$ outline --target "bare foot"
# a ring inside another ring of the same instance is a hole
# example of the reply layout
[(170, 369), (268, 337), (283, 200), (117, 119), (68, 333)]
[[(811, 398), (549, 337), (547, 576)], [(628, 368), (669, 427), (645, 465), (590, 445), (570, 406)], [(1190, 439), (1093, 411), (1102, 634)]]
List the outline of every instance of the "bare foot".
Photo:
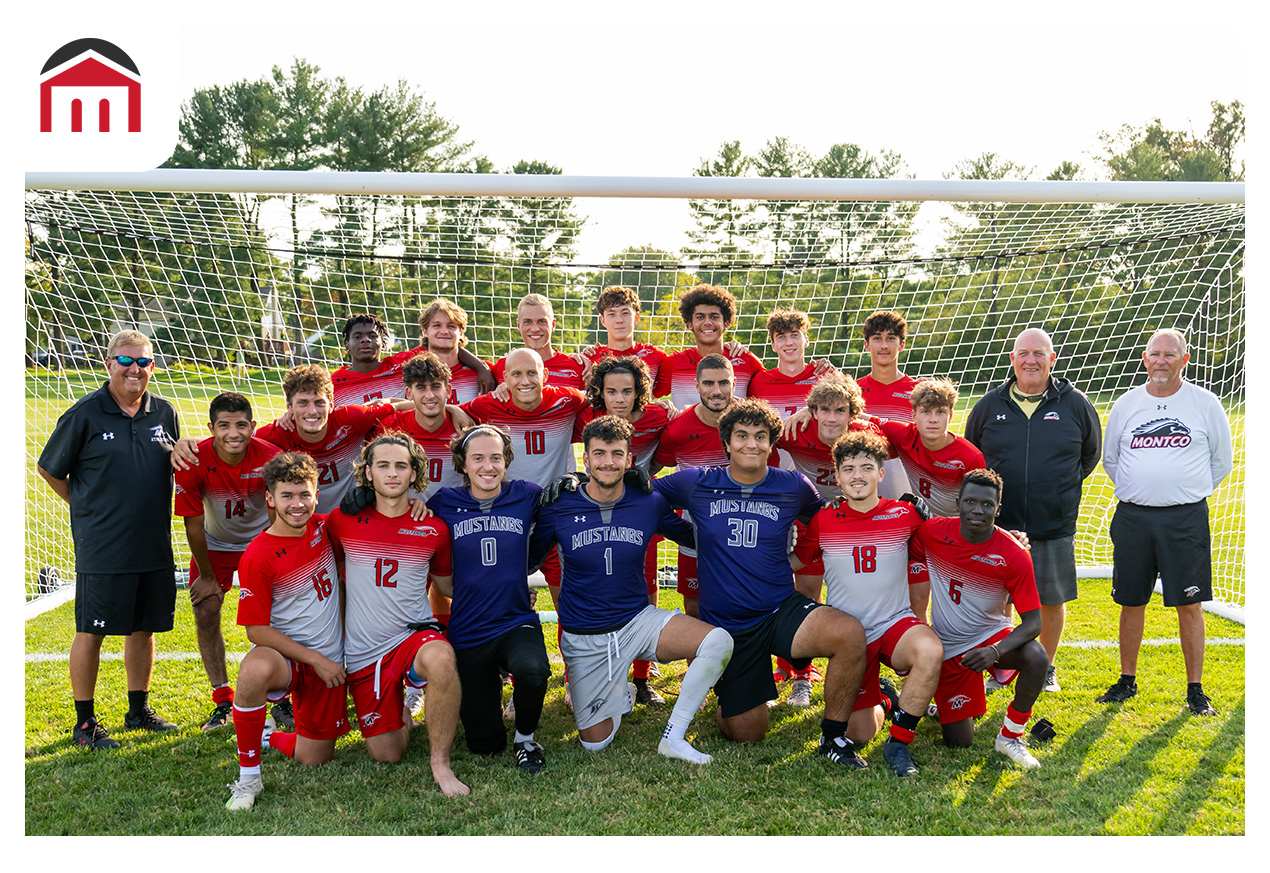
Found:
[(444, 796), (470, 795), (470, 788), (459, 780), (448, 766), (433, 766), (434, 779)]

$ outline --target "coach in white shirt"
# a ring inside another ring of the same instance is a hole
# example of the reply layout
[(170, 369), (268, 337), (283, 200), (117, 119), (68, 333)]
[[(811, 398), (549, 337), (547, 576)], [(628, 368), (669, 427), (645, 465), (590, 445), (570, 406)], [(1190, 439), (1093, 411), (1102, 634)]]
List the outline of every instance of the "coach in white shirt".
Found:
[(1117, 399), (1107, 422), (1102, 465), (1115, 486), (1117, 505), (1110, 529), (1114, 552), (1113, 599), (1120, 605), (1119, 640), (1122, 676), (1097, 702), (1121, 702), (1135, 695), (1137, 660), (1144, 629), (1145, 613), (1158, 574), (1162, 580), (1164, 605), (1176, 608), (1187, 679), (1187, 705), (1195, 715), (1217, 714), (1201, 687), (1205, 636), (1202, 602), (1211, 600), (1211, 549), (1207, 498), (1233, 469), (1232, 444), (1227, 415), (1216, 395), (1182, 378), (1190, 355), (1182, 332), (1163, 328), (1152, 334), (1142, 358), (1150, 379)]

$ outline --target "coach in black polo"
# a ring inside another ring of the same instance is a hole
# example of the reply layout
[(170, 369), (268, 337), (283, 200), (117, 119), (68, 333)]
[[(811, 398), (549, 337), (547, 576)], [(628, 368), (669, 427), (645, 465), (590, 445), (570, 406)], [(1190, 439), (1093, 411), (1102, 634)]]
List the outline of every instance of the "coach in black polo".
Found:
[(154, 367), (150, 339), (137, 331), (125, 330), (112, 337), (105, 358), (109, 380), (98, 390), (80, 399), (60, 417), (38, 461), (37, 471), (70, 507), (77, 580), (75, 604), (76, 632), (68, 660), (77, 716), (72, 740), (82, 748), (115, 749), (119, 745), (96, 720), (93, 700), (104, 636), (125, 636), (124, 658), (129, 700), (124, 729), (173, 730), (177, 727), (156, 715), (147, 703), (154, 658), (154, 633), (172, 630), (175, 610), (174, 562), (171, 541), (173, 486), (170, 452), (180, 432), (174, 406), (146, 391)]

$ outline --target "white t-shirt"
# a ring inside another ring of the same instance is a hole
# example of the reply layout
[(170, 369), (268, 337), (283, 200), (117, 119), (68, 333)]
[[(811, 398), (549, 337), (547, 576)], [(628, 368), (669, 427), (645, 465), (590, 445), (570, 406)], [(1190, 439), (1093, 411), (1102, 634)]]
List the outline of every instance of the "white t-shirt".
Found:
[(1233, 468), (1233, 455), (1229, 423), (1219, 399), (1211, 392), (1185, 380), (1177, 392), (1164, 398), (1149, 394), (1145, 385), (1130, 390), (1115, 403), (1107, 421), (1102, 465), (1115, 486), (1116, 499), (1144, 506), (1169, 506), (1195, 503), (1209, 496)]

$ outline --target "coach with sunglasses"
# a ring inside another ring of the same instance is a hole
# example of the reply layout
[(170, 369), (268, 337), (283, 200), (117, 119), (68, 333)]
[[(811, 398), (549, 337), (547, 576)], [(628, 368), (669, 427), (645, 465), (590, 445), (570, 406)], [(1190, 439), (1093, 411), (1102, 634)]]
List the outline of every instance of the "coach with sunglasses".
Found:
[(76, 576), (75, 609), (76, 631), (68, 660), (76, 713), (73, 743), (89, 749), (115, 749), (119, 745), (97, 721), (93, 701), (104, 636), (124, 636), (124, 659), (129, 701), (125, 730), (173, 731), (177, 727), (156, 715), (149, 705), (148, 694), (154, 659), (153, 633), (172, 630), (175, 607), (174, 561), (171, 543), (173, 484), (170, 451), (180, 432), (174, 405), (146, 391), (154, 366), (150, 339), (135, 330), (123, 330), (110, 340), (105, 361), (109, 379), (101, 388), (80, 399), (60, 417), (38, 461), (37, 472), (70, 507)]

